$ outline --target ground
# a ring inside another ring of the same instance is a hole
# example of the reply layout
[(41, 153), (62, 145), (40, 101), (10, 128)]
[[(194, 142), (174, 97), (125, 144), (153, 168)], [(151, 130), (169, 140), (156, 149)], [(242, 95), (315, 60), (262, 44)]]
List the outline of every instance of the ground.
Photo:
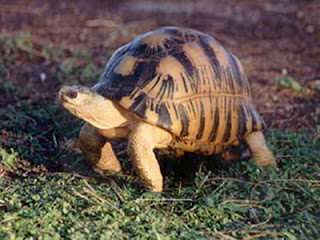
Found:
[[(35, 1), (0, 0), (0, 123), (0, 238), (73, 238), (160, 238), (269, 239), (319, 239), (319, 214), (319, 170), (320, 62), (320, 2), (311, 0), (253, 1), (226, 0), (172, 1)], [(198, 157), (200, 170), (185, 172), (185, 163), (178, 162), (171, 168), (166, 166), (165, 159), (162, 167), (166, 177), (165, 194), (159, 195), (145, 192), (131, 169), (131, 164), (123, 150), (123, 143), (113, 143), (125, 167), (125, 173), (101, 178), (85, 165), (82, 155), (70, 151), (70, 140), (76, 137), (82, 123), (63, 110), (56, 99), (59, 88), (65, 84), (79, 84), (91, 86), (96, 82), (108, 58), (116, 48), (130, 41), (138, 34), (164, 26), (174, 25), (194, 28), (212, 35), (239, 58), (244, 66), (250, 82), (255, 104), (268, 125), (267, 139), (278, 160), (279, 169), (259, 169), (245, 157), (233, 165), (209, 164)]]

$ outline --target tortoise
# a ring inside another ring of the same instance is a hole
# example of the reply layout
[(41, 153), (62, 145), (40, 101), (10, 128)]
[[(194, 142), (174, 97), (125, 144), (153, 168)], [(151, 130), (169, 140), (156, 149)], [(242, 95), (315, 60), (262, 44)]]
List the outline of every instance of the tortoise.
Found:
[(98, 170), (120, 171), (121, 167), (110, 145), (109, 139), (128, 139), (128, 154), (133, 161), (137, 171), (146, 186), (152, 191), (161, 192), (163, 188), (163, 177), (153, 149), (173, 150), (176, 155), (181, 155), (185, 152), (192, 152), (204, 155), (211, 155), (225, 152), (230, 147), (237, 146), (243, 142), (247, 144), (256, 163), (260, 166), (276, 166), (275, 158), (267, 146), (263, 135), (266, 125), (254, 106), (247, 77), (239, 60), (215, 39), (207, 34), (192, 29), (175, 27), (164, 27), (144, 34), (137, 37), (131, 42), (117, 49), (107, 63), (104, 71), (97, 84), (90, 88), (82, 86), (63, 86), (59, 93), (59, 97), (64, 107), (73, 114), (87, 123), (80, 130), (79, 139), (80, 147), (88, 161)]

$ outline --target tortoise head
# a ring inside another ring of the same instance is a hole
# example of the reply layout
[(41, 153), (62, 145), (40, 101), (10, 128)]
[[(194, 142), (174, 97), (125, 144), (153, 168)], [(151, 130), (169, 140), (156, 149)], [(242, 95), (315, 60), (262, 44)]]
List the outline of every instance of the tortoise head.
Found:
[(116, 107), (114, 102), (110, 100), (105, 98), (99, 94), (95, 92), (89, 88), (82, 86), (76, 86), (65, 86), (60, 89), (59, 94), (59, 99), (64, 107), (70, 112), (77, 117), (85, 121), (98, 128), (103, 129), (107, 129), (121, 124), (126, 121), (126, 120), (119, 111)]
[(86, 108), (88, 106), (93, 104), (101, 98), (103, 97), (94, 92), (90, 89), (86, 87), (82, 86), (74, 85), (76, 86), (64, 86), (60, 89), (59, 94), (59, 98), (63, 105), (63, 106), (69, 110), (74, 109)]
[(82, 86), (75, 85), (73, 86), (64, 86), (60, 89), (59, 94), (59, 99), (64, 107), (75, 116), (88, 122), (92, 122), (93, 119), (97, 118), (97, 111), (100, 107), (106, 100), (100, 95), (94, 92), (89, 88)]

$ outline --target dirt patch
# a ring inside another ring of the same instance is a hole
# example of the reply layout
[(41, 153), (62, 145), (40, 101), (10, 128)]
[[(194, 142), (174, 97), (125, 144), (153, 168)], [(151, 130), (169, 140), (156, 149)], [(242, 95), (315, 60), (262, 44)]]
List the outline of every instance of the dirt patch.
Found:
[[(13, 0), (0, 2), (0, 18), (1, 32), (12, 34), (22, 31), (31, 33), (33, 41), (41, 47), (49, 43), (56, 45), (63, 44), (72, 49), (89, 48), (102, 67), (108, 56), (104, 49), (112, 50), (133, 39), (136, 35), (159, 27), (171, 25), (195, 28), (208, 33), (216, 38), (241, 59), (248, 75), (256, 105), (270, 127), (297, 130), (308, 128), (312, 133), (319, 122), (319, 105), (320, 95), (318, 91), (320, 83), (320, 3), (316, 1), (289, 0), (279, 1), (268, 0), (264, 1), (238, 1), (234, 0), (220, 1), (203, 0), (197, 1), (133, 1), (45, 1), (35, 0), (31, 1)], [(39, 76), (47, 63), (44, 58), (37, 66), (32, 66), (28, 76), (26, 68), (21, 74), (21, 69), (13, 69), (13, 76), (20, 77), (27, 81), (39, 81), (35, 86), (34, 91), (52, 91), (52, 85), (44, 86), (34, 74)], [(276, 80), (287, 76), (294, 78), (306, 90), (301, 92), (279, 86)], [(14, 99), (5, 99), (1, 96), (2, 103), (14, 101)], [(30, 100), (36, 94), (30, 94)], [(91, 84), (96, 81), (93, 78)]]

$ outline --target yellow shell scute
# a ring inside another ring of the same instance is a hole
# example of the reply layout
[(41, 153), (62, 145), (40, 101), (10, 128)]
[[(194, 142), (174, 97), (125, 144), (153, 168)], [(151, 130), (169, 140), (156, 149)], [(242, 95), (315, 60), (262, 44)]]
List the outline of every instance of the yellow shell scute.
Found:
[(137, 63), (137, 58), (132, 56), (125, 56), (120, 62), (114, 70), (114, 72), (123, 76), (127, 76), (133, 74), (135, 69), (135, 67)]
[(161, 48), (159, 49), (164, 49), (165, 42), (172, 37), (172, 36), (167, 33), (163, 32), (152, 32), (154, 33), (150, 34), (143, 39), (142, 42), (143, 43), (148, 45), (148, 48), (154, 49)]
[(229, 60), (227, 51), (221, 46), (221, 44), (213, 40), (208, 42), (208, 45), (212, 48), (216, 55), (216, 57), (219, 61), (219, 63), (221, 66), (226, 68), (226, 67), (230, 66), (230, 62)]

